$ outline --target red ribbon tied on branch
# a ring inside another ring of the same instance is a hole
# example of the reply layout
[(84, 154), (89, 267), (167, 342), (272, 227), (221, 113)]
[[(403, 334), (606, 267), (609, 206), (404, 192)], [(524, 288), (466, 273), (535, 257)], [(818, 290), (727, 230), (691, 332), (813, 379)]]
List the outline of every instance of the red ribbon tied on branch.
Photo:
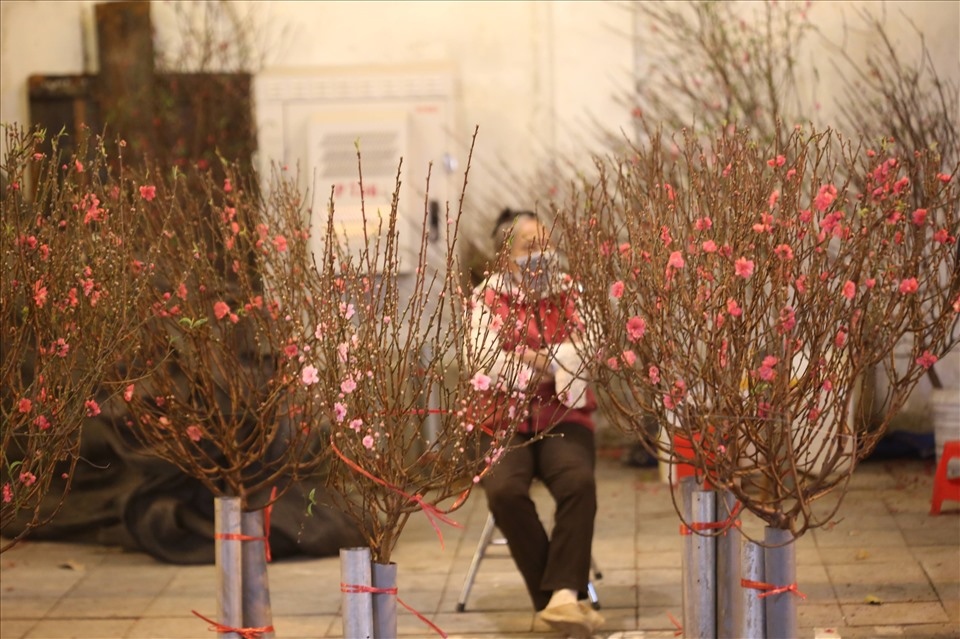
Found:
[(460, 529), (462, 525), (448, 517), (435, 506), (424, 501), (423, 495), (412, 495), (389, 483), (375, 476), (364, 469), (355, 462), (346, 457), (338, 448), (331, 437), (330, 444), (333, 450), (337, 455), (348, 467), (375, 482), (393, 491), (418, 505), (422, 509), (438, 536), (442, 550), (444, 546), (444, 541), (437, 520)]

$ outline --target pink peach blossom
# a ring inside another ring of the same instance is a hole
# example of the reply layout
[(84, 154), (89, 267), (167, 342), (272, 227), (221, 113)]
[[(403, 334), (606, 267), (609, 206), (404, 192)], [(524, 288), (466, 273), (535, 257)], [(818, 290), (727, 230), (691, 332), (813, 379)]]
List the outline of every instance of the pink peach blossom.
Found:
[(727, 311), (731, 316), (736, 317), (740, 317), (742, 314), (742, 309), (736, 300), (732, 298), (727, 300), (726, 307)]
[(362, 440), (362, 444), (365, 448), (369, 450), (373, 448), (374, 442), (374, 438), (370, 435), (365, 435)]
[(856, 292), (856, 286), (853, 281), (847, 280), (844, 284), (842, 292), (843, 296), (848, 300), (852, 300), (855, 296)]
[(633, 316), (628, 319), (626, 327), (628, 339), (632, 342), (635, 342), (641, 339), (645, 333), (646, 325), (645, 321), (640, 316)]
[(470, 380), (471, 385), (475, 391), (486, 391), (490, 388), (491, 378), (482, 372), (477, 372)]
[(85, 401), (86, 415), (88, 417), (94, 417), (100, 414), (101, 410), (99, 405), (94, 399), (89, 400)]
[(735, 261), (735, 273), (739, 276), (745, 279), (749, 279), (753, 273), (754, 269), (754, 261), (741, 257)]
[(39, 308), (42, 308), (45, 304), (47, 300), (48, 290), (46, 286), (44, 286), (42, 280), (37, 280), (34, 285), (34, 293), (33, 297), (35, 305)]
[(341, 392), (345, 394), (349, 394), (356, 390), (357, 386), (356, 382), (351, 375), (349, 376), (341, 382), (340, 387)]
[(668, 267), (679, 269), (684, 268), (685, 262), (681, 252), (679, 251), (673, 251), (670, 256), (668, 260)]
[(923, 369), (927, 370), (937, 362), (938, 360), (937, 356), (933, 354), (928, 350), (925, 350), (923, 354), (916, 359), (916, 363), (922, 367)]
[(902, 294), (911, 294), (916, 293), (919, 287), (918, 282), (916, 278), (909, 278), (902, 280), (899, 286), (899, 292)]
[(785, 306), (780, 310), (778, 331), (781, 335), (789, 332), (796, 326), (795, 312), (793, 308), (789, 306)]
[(796, 289), (798, 293), (803, 294), (807, 291), (807, 275), (802, 275), (797, 277), (794, 283)]
[(776, 373), (773, 367), (778, 363), (779, 359), (774, 356), (766, 356), (763, 360), (758, 370), (758, 376), (765, 381), (770, 381), (774, 379), (776, 375)]
[(145, 185), (139, 187), (139, 191), (141, 198), (147, 201), (152, 201), (156, 196), (156, 187), (153, 185)]
[(665, 246), (669, 246), (673, 241), (669, 229), (667, 226), (663, 226), (660, 233), (660, 237)]
[(610, 293), (611, 297), (618, 299), (622, 297), (624, 290), (624, 285), (623, 281), (618, 280), (611, 285), (610, 289)]
[(214, 304), (213, 308), (216, 319), (220, 320), (229, 315), (230, 311), (230, 306), (226, 303), (222, 301), (218, 301)]
[(834, 344), (836, 348), (842, 348), (846, 345), (848, 336), (847, 330), (843, 326), (837, 332), (834, 340)]
[(780, 190), (774, 190), (770, 195), (768, 199), (768, 208), (772, 210), (775, 206), (780, 196)]
[(837, 190), (835, 186), (831, 184), (827, 184), (821, 186), (817, 195), (814, 200), (814, 204), (818, 211), (823, 212), (834, 202), (837, 196)]
[(186, 434), (191, 441), (195, 442), (199, 442), (202, 438), (202, 432), (198, 425), (189, 425), (186, 430)]
[(317, 368), (313, 366), (309, 365), (303, 368), (301, 374), (301, 380), (304, 386), (309, 386), (320, 381)]
[(344, 420), (347, 412), (347, 408), (344, 404), (340, 402), (336, 402), (334, 405), (334, 413), (336, 421), (340, 423)]

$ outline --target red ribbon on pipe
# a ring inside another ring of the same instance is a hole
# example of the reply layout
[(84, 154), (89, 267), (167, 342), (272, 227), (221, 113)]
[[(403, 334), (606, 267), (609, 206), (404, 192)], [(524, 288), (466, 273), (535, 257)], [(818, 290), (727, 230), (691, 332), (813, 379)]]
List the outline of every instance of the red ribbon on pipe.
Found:
[(273, 625), (269, 626), (254, 628), (235, 628), (221, 624), (206, 617), (192, 609), (193, 614), (210, 624), (209, 630), (214, 630), (218, 633), (236, 633), (243, 639), (258, 639), (265, 633), (274, 631)]
[(438, 634), (445, 639), (447, 638), (447, 634), (418, 611), (406, 603), (397, 596), (398, 590), (396, 587), (390, 588), (379, 588), (357, 584), (347, 584), (340, 582), (341, 592), (348, 593), (363, 593), (386, 594), (396, 596), (397, 602), (420, 619)]
[[(264, 536), (254, 536), (237, 533), (215, 533), (214, 539), (242, 541), (264, 541), (266, 561), (269, 563), (272, 559), (269, 541), (270, 521), (273, 503), (265, 508), (264, 521)], [(271, 492), (271, 503), (275, 498), (277, 489), (274, 487)]]
[(742, 508), (742, 502), (737, 502), (735, 506), (725, 520), (714, 522), (695, 522), (688, 526), (681, 522), (679, 531), (681, 536), (692, 535), (693, 531), (716, 530), (723, 530), (725, 535), (727, 530), (730, 526), (741, 527), (742, 523), (737, 517)]
[[(424, 501), (423, 495), (412, 495), (373, 475), (345, 456), (337, 447), (331, 437), (330, 444), (337, 456), (352, 469), (371, 480), (393, 491), (418, 505), (423, 511), (431, 525), (437, 533), (442, 549), (444, 548), (444, 544), (441, 530), (435, 520), (439, 520), (452, 526), (460, 528), (462, 525), (448, 517), (435, 506)], [(457, 501), (455, 505), (461, 504), (469, 492), (468, 488)]]
[(677, 629), (674, 633), (674, 636), (681, 636), (683, 633), (683, 628), (681, 623), (668, 611), (665, 611), (670, 621), (674, 624)]
[(757, 598), (763, 598), (774, 595), (789, 592), (805, 600), (807, 596), (799, 591), (797, 583), (793, 583), (785, 586), (778, 586), (767, 583), (741, 579), (741, 587), (756, 589), (762, 591)]

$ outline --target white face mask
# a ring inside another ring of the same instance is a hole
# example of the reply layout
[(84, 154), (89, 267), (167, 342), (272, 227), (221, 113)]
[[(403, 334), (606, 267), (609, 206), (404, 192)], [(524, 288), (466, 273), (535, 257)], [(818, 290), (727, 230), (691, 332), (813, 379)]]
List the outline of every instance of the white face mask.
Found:
[(525, 290), (542, 295), (548, 293), (560, 280), (562, 266), (559, 255), (553, 251), (537, 251), (514, 259), (519, 268), (519, 272), (515, 274), (515, 279)]

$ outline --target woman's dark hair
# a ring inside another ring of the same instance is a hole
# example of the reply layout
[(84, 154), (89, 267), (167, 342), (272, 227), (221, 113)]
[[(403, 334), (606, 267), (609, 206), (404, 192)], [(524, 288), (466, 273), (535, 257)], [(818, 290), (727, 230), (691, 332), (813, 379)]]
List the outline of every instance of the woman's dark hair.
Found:
[(499, 215), (496, 221), (491, 235), (494, 241), (494, 249), (497, 254), (503, 249), (511, 233), (516, 220), (522, 217), (528, 217), (532, 219), (538, 219), (538, 216), (533, 211), (525, 210), (513, 210), (509, 208), (504, 208)]

